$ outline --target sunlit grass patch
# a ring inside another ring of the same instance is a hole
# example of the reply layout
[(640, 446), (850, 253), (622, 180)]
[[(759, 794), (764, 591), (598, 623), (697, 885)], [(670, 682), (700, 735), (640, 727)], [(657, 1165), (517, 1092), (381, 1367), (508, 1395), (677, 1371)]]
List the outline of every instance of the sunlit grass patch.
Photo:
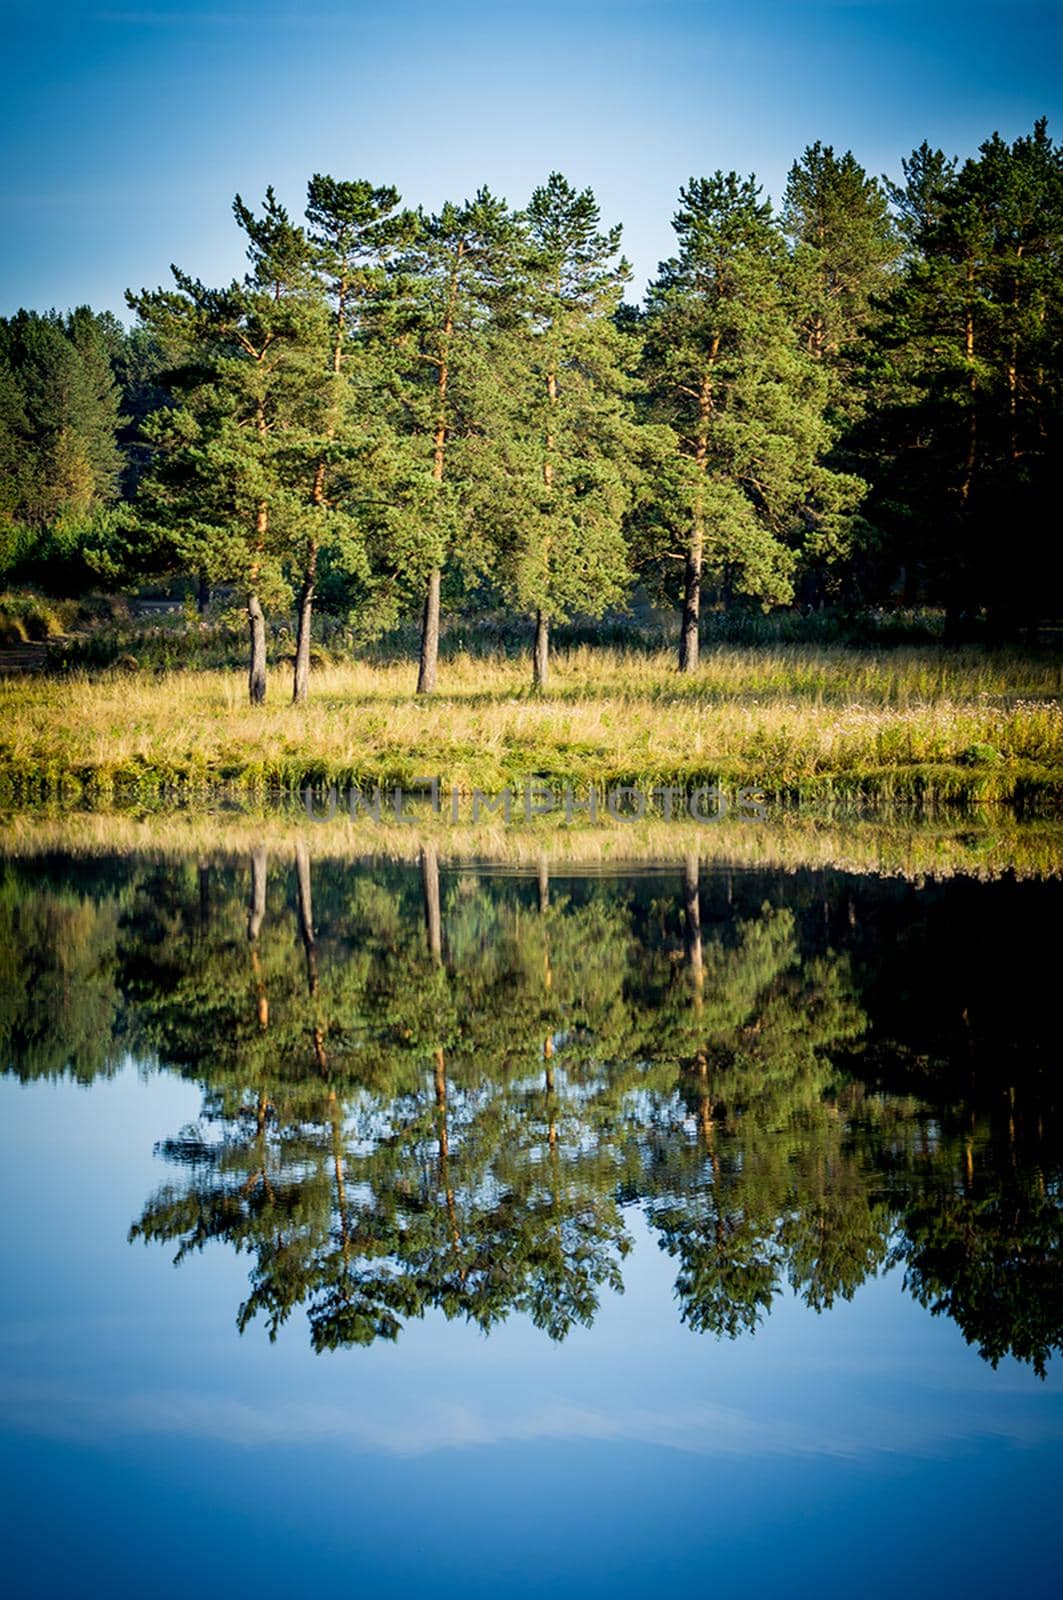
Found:
[(287, 674), (274, 673), (267, 706), (249, 708), (242, 676), (232, 672), (124, 672), (0, 681), (0, 783), (10, 798), (48, 793), (64, 780), (104, 792), (171, 786), (204, 793), (221, 784), (289, 791), (344, 775), (387, 783), (434, 775), (466, 792), (542, 775), (557, 783), (629, 782), (695, 784), (717, 778), (760, 785), (777, 798), (829, 792), (862, 802), (886, 794), (894, 800), (1013, 801), (1022, 793), (1063, 797), (1063, 662), (1015, 653), (899, 649), (880, 653), (783, 644), (769, 648), (714, 647), (697, 674), (680, 678), (669, 655), (580, 647), (555, 655), (549, 693), (532, 696), (524, 661), (459, 655), (444, 663), (438, 697), (417, 698), (409, 663), (327, 665), (314, 674), (310, 704), (291, 706)]

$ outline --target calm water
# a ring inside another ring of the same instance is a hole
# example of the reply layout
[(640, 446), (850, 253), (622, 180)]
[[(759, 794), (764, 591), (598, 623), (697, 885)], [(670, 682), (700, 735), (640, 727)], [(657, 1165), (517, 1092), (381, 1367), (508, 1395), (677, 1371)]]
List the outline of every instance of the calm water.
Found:
[(0, 1090), (3, 1118), (0, 1422), (7, 1587), (17, 1595), (287, 1596), (319, 1590), (384, 1595), (708, 1595), (742, 1583), (753, 1595), (1058, 1595), (1063, 1229), (1057, 882), (910, 884), (827, 872), (763, 873), (671, 868), (610, 877), (419, 867), (265, 857), (241, 861), (26, 860), (0, 865)]

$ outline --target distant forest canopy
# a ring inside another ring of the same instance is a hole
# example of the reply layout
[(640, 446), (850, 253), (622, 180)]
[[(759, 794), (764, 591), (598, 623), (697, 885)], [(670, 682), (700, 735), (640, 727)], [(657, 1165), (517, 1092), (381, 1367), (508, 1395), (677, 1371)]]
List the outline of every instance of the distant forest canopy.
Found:
[(134, 327), (88, 309), (0, 318), (0, 578), (68, 594), (182, 578), (235, 589), (249, 610), (252, 699), (264, 698), (266, 617), (297, 608), (295, 698), (306, 697), (314, 604), (347, 617), (367, 640), (414, 614), (423, 618), (419, 690), (435, 687), (441, 613), (505, 612), (529, 618), (535, 683), (546, 682), (550, 624), (622, 606), (635, 589), (682, 612), (680, 667), (697, 666), (701, 607), (944, 606), (952, 623), (983, 612), (1001, 637), (1054, 614), (1059, 605), (1058, 469), (1063, 433), (1063, 153), (1041, 122), (1011, 145), (995, 134), (963, 163), (924, 144), (903, 162), (900, 183), (869, 176), (852, 154), (815, 143), (793, 165), (778, 212), (753, 179), (719, 172), (683, 186), (674, 218), (675, 255), (661, 264), (641, 307), (626, 303), (620, 227), (603, 225), (594, 195), (553, 173), (519, 211), (485, 189), (432, 215), (405, 207), (396, 189), (315, 175), (301, 222), (268, 191), (260, 210), (233, 202), (250, 265), (243, 279), (214, 288), (175, 266), (173, 287), (128, 293)]

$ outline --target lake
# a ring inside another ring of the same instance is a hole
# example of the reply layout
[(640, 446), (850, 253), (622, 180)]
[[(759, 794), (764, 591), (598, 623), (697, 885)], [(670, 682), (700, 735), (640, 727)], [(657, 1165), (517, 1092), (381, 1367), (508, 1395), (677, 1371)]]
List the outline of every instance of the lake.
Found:
[(312, 856), (300, 845), (245, 853), (20, 853), (0, 863), (0, 1092), (3, 1113), (2, 1432), (6, 1567), (17, 1595), (287, 1596), (328, 1587), (388, 1596), (705, 1595), (729, 1587), (795, 1596), (1056, 1595), (1063, 1540), (1058, 1500), (1063, 1422), (1063, 1153), (1058, 1002), (1063, 881), (1036, 876), (908, 878), (817, 867), (783, 871), (685, 861), (605, 870), (447, 862), (431, 844), (409, 862)]

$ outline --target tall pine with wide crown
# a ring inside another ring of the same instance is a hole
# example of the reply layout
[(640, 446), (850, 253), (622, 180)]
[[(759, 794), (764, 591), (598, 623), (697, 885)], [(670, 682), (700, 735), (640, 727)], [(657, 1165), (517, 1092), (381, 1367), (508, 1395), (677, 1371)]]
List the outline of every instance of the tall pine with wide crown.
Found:
[(824, 463), (833, 438), (825, 414), (829, 390), (825, 370), (807, 349), (794, 315), (794, 268), (776, 221), (754, 178), (719, 172), (683, 187), (674, 221), (678, 253), (663, 264), (649, 294), (645, 325), (644, 377), (651, 400), (651, 414), (673, 429), (678, 459), (668, 480), (670, 514), (655, 521), (657, 568), (666, 573), (677, 555), (682, 563), (682, 615), (679, 666), (688, 673), (698, 667), (702, 592), (707, 577), (722, 597), (745, 596), (765, 604), (789, 601), (797, 550), (839, 540), (863, 485), (856, 478), (831, 471)]
[(601, 230), (599, 207), (591, 189), (577, 190), (556, 172), (534, 192), (523, 217), (527, 240), (520, 280), (520, 313), (496, 355), (503, 375), (495, 447), (482, 461), (484, 522), (492, 542), (494, 575), (509, 604), (534, 618), (533, 685), (540, 690), (547, 684), (550, 623), (577, 615), (597, 616), (623, 598), (631, 581), (623, 521), (633, 493), (637, 452), (625, 365), (626, 344), (615, 322), (630, 269), (619, 253), (621, 228)]
[(141, 515), (170, 542), (178, 563), (213, 580), (237, 584), (245, 594), (249, 628), (249, 698), (256, 705), (266, 697), (266, 635), (264, 606), (290, 598), (286, 572), (293, 550), (302, 550), (321, 513), (311, 493), (332, 392), (320, 356), (327, 343), (327, 308), (315, 284), (311, 243), (268, 189), (260, 217), (236, 198), (233, 212), (247, 239), (250, 272), (224, 289), (211, 289), (174, 267), (175, 287), (127, 297), (171, 364), (164, 381), (178, 404), (155, 412), (145, 427), (154, 458), (140, 485)]

